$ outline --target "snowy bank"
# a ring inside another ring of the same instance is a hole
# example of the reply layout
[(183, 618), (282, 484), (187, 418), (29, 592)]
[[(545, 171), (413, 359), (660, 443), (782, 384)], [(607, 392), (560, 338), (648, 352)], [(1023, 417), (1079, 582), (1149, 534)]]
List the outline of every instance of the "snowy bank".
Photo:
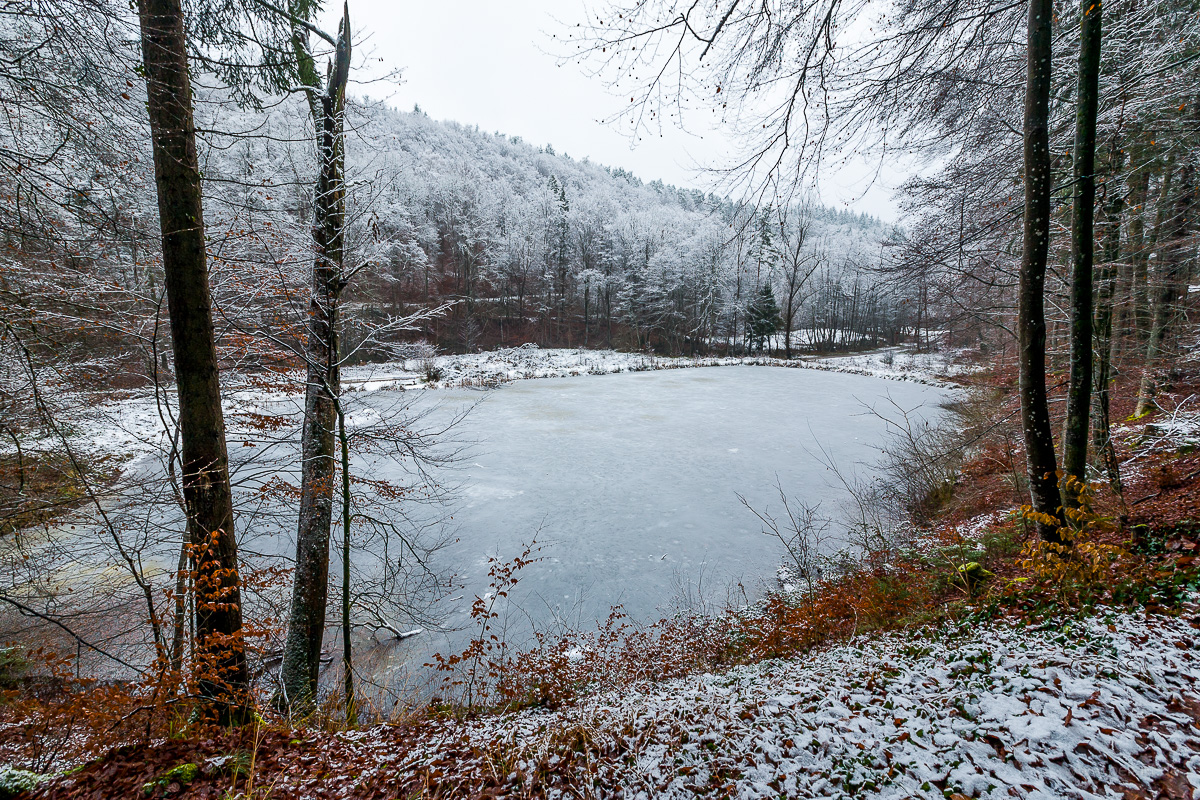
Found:
[(570, 795), (569, 783), (590, 786), (591, 778), (555, 769), (569, 732), (582, 732), (602, 756), (590, 765), (604, 790), (596, 795), (631, 798), (690, 798), (699, 792), (741, 797), (993, 797), (1046, 798), (1123, 797), (1122, 788), (1154, 792), (1165, 785), (1200, 787), (1200, 707), (1193, 607), (1184, 617), (1147, 619), (1132, 615), (1065, 621), (1035, 627), (1001, 622), (856, 639), (805, 659), (765, 662), (721, 675), (705, 675), (595, 699), (556, 713), (531, 712), (488, 718), (460, 727), (452, 725), (400, 764), (389, 765), (394, 774), (457, 761), (466, 753), (493, 753), (489, 760), (467, 758), (448, 772), (466, 783), (481, 780), (500, 750), (515, 764), (497, 793), (540, 785), (548, 796)]
[(459, 387), (489, 387), (516, 380), (611, 374), (657, 370), (723, 366), (756, 365), (823, 370), (914, 382), (946, 388), (956, 388), (947, 379), (970, 371), (959, 351), (918, 354), (907, 348), (897, 347), (853, 355), (830, 357), (807, 357), (787, 360), (765, 356), (717, 357), (697, 356), (666, 357), (609, 350), (572, 349), (543, 349), (529, 343), (523, 346), (473, 354), (440, 356), (424, 360), (415, 359), (354, 368), (346, 371), (345, 380), (349, 386), (370, 389), (423, 386), (434, 388)]
[[(689, 368), (749, 365), (822, 370), (919, 383), (942, 388), (959, 388), (947, 378), (969, 371), (958, 351), (918, 354), (901, 347), (845, 356), (788, 360), (758, 356), (732, 357), (666, 357), (609, 350), (567, 349), (542, 349), (533, 344), (474, 354), (437, 356), (429, 359), (410, 359), (344, 368), (342, 381), (347, 392), (401, 391), (410, 389), (467, 388), (493, 388), (511, 381)], [(128, 457), (170, 450), (166, 421), (174, 418), (175, 393), (167, 386), (156, 395), (151, 389), (124, 391), (117, 398), (99, 399), (81, 396), (64, 405), (63, 419), (74, 433), (73, 443), (92, 455), (113, 454)], [(264, 414), (298, 418), (303, 406), (304, 374), (299, 371), (269, 375), (269, 387), (255, 375), (224, 375), (226, 424), (230, 442), (259, 436)], [(51, 450), (59, 445), (55, 439), (40, 443)], [(12, 444), (0, 441), (0, 453)], [(30, 442), (27, 447), (37, 449), (38, 442)]]

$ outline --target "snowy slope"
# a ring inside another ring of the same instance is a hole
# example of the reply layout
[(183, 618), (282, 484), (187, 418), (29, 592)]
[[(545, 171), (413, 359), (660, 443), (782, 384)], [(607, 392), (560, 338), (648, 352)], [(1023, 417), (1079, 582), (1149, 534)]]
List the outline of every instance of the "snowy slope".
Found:
[[(1059, 622), (1032, 629), (1020, 624), (995, 623), (940, 632), (919, 631), (858, 640), (802, 660), (776, 661), (600, 698), (558, 713), (525, 713), (486, 719), (461, 729), (449, 728), (408, 764), (435, 763), (449, 752), (495, 752), (500, 741), (517, 766), (501, 783), (510, 787), (538, 780), (566, 788), (553, 766), (565, 732), (585, 730), (599, 751), (611, 754), (595, 767), (608, 796), (632, 798), (689, 798), (701, 794), (743, 797), (973, 797), (1068, 798), (1123, 797), (1123, 788), (1151, 791), (1165, 783), (1200, 788), (1200, 706), (1193, 609), (1183, 617), (1146, 619), (1133, 615)], [(475, 761), (462, 770), (462, 781), (478, 780), (485, 764)]]

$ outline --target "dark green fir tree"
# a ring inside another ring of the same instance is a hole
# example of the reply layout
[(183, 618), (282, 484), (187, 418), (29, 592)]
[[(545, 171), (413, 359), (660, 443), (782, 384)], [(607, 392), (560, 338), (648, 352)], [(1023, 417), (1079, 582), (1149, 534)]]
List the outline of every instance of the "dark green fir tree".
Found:
[(781, 330), (782, 318), (770, 283), (763, 283), (759, 289), (750, 305), (748, 312), (748, 330), (752, 348), (762, 352), (769, 338)]

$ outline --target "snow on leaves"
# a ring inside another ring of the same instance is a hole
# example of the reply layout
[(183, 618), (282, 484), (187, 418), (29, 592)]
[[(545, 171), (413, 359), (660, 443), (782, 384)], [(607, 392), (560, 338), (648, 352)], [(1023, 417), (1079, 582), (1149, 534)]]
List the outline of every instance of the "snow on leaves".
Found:
[[(1002, 624), (859, 640), (801, 661), (771, 662), (592, 701), (556, 714), (530, 713), (478, 722), (458, 735), (480, 750), (492, 739), (529, 758), (558, 732), (576, 727), (592, 730), (595, 739), (610, 739), (611, 752), (620, 755), (596, 769), (609, 794), (623, 788), (625, 797), (683, 798), (703, 794), (744, 797), (943, 797), (948, 796), (1053, 798), (1107, 796), (1118, 787), (1146, 791), (1200, 770), (1200, 740), (1193, 711), (1198, 664), (1192, 651), (1192, 625), (1181, 619), (1148, 621), (1125, 615), (1106, 625), (1100, 621), (1063, 621), (1034, 630)], [(547, 797), (566, 793), (571, 779), (552, 777), (541, 787)], [(540, 772), (531, 764), (521, 773), (527, 780)]]

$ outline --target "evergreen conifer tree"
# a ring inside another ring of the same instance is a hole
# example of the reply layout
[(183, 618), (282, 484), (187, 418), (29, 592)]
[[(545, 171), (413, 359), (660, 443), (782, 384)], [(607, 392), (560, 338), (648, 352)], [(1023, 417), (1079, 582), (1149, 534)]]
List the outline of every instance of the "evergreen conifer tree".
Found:
[(760, 287), (750, 306), (748, 316), (748, 325), (752, 348), (757, 348), (761, 353), (764, 349), (767, 339), (779, 331), (782, 325), (782, 318), (770, 283), (763, 283)]

